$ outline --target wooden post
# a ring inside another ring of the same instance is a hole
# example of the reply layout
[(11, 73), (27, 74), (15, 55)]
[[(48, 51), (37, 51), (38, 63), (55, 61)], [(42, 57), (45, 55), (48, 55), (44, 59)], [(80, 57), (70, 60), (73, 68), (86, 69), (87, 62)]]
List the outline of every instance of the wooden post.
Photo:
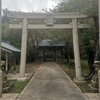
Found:
[(45, 55), (45, 49), (43, 52), (43, 61), (45, 62), (46, 57), (45, 59), (46, 56)]
[(6, 68), (5, 69), (7, 75), (8, 72), (8, 55), (7, 51), (5, 56), (6, 60)]
[(14, 74), (16, 74), (16, 54), (14, 54)]
[(65, 60), (65, 49), (63, 49), (63, 60)]
[(57, 50), (55, 50), (55, 59), (57, 62)]

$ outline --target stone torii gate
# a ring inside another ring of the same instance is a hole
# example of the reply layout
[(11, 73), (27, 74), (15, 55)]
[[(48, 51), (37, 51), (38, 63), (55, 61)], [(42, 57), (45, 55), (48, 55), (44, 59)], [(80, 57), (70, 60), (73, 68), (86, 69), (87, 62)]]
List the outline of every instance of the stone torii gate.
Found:
[[(87, 18), (87, 15), (85, 15), (78, 13), (30, 13), (16, 12), (5, 10), (4, 9), (4, 14), (8, 15), (6, 16), (12, 19), (23, 19), (23, 23), (21, 24), (9, 24), (9, 28), (16, 29), (22, 29), (22, 36), (21, 53), (20, 70), (20, 74), (18, 79), (19, 81), (23, 81), (26, 80), (25, 73), (26, 57), (27, 41), (27, 34), (28, 34), (27, 30), (30, 29), (72, 29), (73, 37), (74, 54), (75, 60), (75, 65), (76, 77), (73, 79), (77, 82), (81, 82), (84, 81), (81, 74), (81, 70), (80, 57), (79, 47), (78, 36), (78, 28), (88, 28), (91, 26), (87, 24), (81, 24), (77, 23), (77, 20), (80, 19)], [(46, 23), (44, 24), (28, 24), (28, 20), (31, 19), (42, 19), (46, 20)], [(70, 19), (73, 21), (69, 24), (54, 24), (54, 20), (58, 20), (59, 19)]]

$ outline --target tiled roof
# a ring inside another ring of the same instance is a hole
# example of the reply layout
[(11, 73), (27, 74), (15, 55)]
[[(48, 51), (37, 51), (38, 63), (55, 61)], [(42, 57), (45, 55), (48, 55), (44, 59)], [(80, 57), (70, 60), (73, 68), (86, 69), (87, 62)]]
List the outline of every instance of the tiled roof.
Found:
[(5, 51), (6, 49), (12, 52), (22, 52), (20, 50), (9, 44), (5, 42), (1, 42), (1, 48), (4, 48)]
[(63, 42), (55, 41), (49, 39), (45, 39), (43, 40), (37, 45), (42, 46), (65, 46), (65, 44)]

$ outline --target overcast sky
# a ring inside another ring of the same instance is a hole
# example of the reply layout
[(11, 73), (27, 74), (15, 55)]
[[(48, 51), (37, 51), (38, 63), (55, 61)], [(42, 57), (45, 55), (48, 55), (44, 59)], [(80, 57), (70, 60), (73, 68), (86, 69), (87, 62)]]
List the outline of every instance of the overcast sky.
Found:
[(52, 8), (58, 4), (61, 0), (2, 0), (2, 7), (3, 9), (7, 8), (8, 10), (15, 11), (19, 11), (30, 12), (35, 11), (40, 12), (43, 10), (41, 9), (49, 8), (47, 9)]

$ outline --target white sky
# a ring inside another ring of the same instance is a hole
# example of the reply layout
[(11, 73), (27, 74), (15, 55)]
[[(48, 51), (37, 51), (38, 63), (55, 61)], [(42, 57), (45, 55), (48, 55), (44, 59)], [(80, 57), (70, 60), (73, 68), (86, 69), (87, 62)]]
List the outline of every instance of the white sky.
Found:
[(51, 8), (51, 9), (58, 4), (61, 0), (2, 0), (2, 9), (3, 9), (7, 8), (8, 10), (15, 11), (19, 11), (30, 12), (34, 11), (41, 12), (43, 8), (44, 9), (47, 8), (47, 9)]

